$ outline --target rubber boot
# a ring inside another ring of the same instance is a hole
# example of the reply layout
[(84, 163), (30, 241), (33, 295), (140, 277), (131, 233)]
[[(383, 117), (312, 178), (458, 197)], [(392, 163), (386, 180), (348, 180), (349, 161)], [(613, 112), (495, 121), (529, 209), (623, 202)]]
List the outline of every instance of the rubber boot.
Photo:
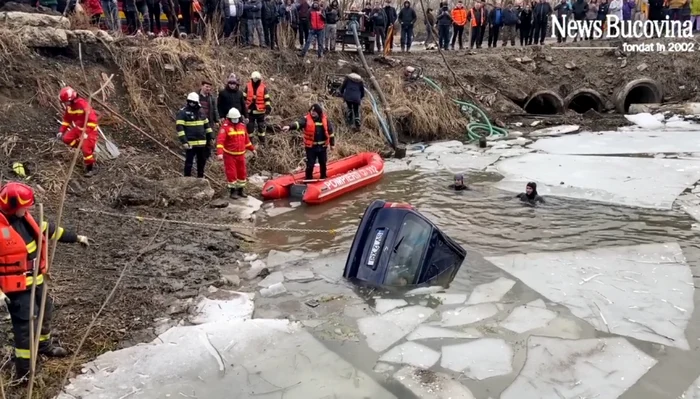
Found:
[(68, 351), (64, 348), (60, 346), (56, 345), (51, 342), (49, 342), (44, 345), (40, 344), (39, 349), (39, 353), (44, 355), (48, 357), (59, 358), (68, 356)]
[[(24, 359), (14, 358), (15, 370), (15, 379), (21, 382), (21, 384), (28, 382), (30, 371), (30, 359)], [(39, 365), (37, 361), (37, 370)]]
[(240, 187), (242, 188), (238, 188), (237, 191), (238, 196), (242, 198), (246, 198), (249, 196), (244, 192), (244, 188)]
[(237, 189), (235, 188), (230, 188), (230, 193), (229, 197), (233, 199), (237, 198)]
[(86, 168), (84, 176), (90, 178), (88, 177), (92, 177), (96, 175), (97, 171), (94, 165), (87, 165)]

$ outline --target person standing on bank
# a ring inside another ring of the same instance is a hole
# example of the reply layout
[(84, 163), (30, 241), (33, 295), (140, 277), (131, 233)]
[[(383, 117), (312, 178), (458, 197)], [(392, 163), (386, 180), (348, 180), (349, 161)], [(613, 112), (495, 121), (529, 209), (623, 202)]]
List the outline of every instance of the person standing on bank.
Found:
[(208, 118), (202, 114), (199, 99), (199, 94), (193, 92), (188, 94), (186, 106), (179, 110), (176, 119), (176, 126), (177, 134), (182, 146), (186, 151), (184, 171), (184, 176), (187, 177), (191, 176), (193, 164), (196, 157), (197, 167), (197, 178), (203, 178), (207, 160), (210, 155), (210, 149), (213, 145), (213, 132), (210, 126)]
[(327, 151), (329, 146), (332, 152), (335, 145), (335, 139), (333, 125), (327, 119), (326, 115), (319, 104), (314, 104), (310, 109), (308, 114), (304, 117), (290, 125), (285, 126), (281, 129), (285, 132), (292, 130), (302, 130), (304, 133), (304, 143), (306, 154), (306, 161), (305, 180), (313, 180), (313, 170), (317, 159), (320, 167), (320, 180), (327, 179)]
[(207, 117), (211, 125), (217, 124), (219, 121), (219, 114), (216, 103), (216, 99), (212, 93), (212, 84), (208, 81), (202, 81), (200, 90), (199, 95), (199, 100), (201, 107), (201, 113)]
[[(261, 72), (255, 71), (251, 74), (251, 79), (248, 83), (243, 93), (246, 100), (247, 113), (249, 116), (249, 121), (247, 127), (249, 135), (254, 136), (257, 134), (259, 144), (263, 144), (265, 140), (266, 128), (266, 116), (271, 113), (271, 99), (266, 85), (262, 80)], [(246, 112), (241, 112), (241, 114), (246, 115)]]

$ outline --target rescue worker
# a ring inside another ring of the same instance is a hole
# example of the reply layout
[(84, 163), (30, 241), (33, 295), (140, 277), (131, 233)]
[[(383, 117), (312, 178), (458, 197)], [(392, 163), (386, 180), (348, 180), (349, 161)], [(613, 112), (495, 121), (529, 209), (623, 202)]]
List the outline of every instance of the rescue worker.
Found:
[(192, 169), (195, 158), (197, 163), (197, 178), (203, 178), (207, 160), (210, 155), (210, 148), (213, 147), (213, 132), (209, 124), (208, 118), (201, 113), (200, 97), (197, 92), (188, 93), (186, 106), (179, 110), (176, 119), (176, 128), (177, 134), (182, 146), (186, 151), (184, 171), (184, 176), (189, 177), (192, 173)]
[[(47, 228), (49, 239), (65, 243), (80, 243), (88, 247), (89, 241), (86, 236), (76, 234), (46, 222), (37, 223), (28, 211), (35, 203), (34, 193), (31, 187), (19, 182), (9, 182), (0, 188), (0, 290), (6, 295), (5, 299), (11, 319), (15, 344), (15, 370), (17, 378), (22, 379), (30, 372), (30, 321), (32, 317), (29, 309), (31, 298), (32, 284), (36, 284), (35, 293), (35, 306), (32, 310), (34, 318), (37, 319), (44, 287), (43, 283), (46, 270), (46, 259), (48, 252), (48, 243), (45, 239)], [(53, 313), (53, 301), (51, 296), (47, 296), (45, 311), (41, 331), (37, 332), (39, 339), (39, 353), (52, 357), (64, 357), (69, 353), (63, 348), (53, 343), (51, 336), (51, 321)], [(43, 240), (41, 255), (37, 254), (39, 240)], [(33, 275), (34, 267), (38, 267), (36, 282)]]
[(251, 75), (251, 80), (249, 81), (243, 94), (246, 99), (246, 106), (248, 111), (249, 119), (247, 127), (249, 134), (255, 135), (257, 131), (258, 143), (263, 144), (265, 140), (266, 124), (266, 116), (271, 113), (271, 102), (268, 90), (265, 84), (262, 80), (260, 72), (254, 71)]
[(462, 174), (458, 174), (454, 176), (454, 184), (449, 185), (449, 188), (453, 190), (458, 191), (469, 190), (468, 186), (464, 184), (464, 177)]
[(327, 119), (326, 115), (319, 104), (313, 104), (307, 115), (291, 125), (285, 126), (281, 129), (285, 132), (292, 130), (302, 130), (304, 133), (304, 143), (306, 154), (306, 161), (305, 180), (313, 180), (313, 170), (317, 159), (320, 167), (320, 180), (327, 179), (327, 150), (330, 145), (331, 152), (335, 144), (335, 139), (333, 126)]
[(98, 141), (98, 116), (89, 104), (87, 100), (79, 96), (76, 90), (69, 86), (65, 86), (59, 93), (59, 97), (65, 108), (62, 124), (56, 137), (72, 148), (77, 148), (80, 142), (81, 133), (85, 135), (80, 150), (82, 151), (86, 177), (92, 177), (96, 173), (94, 152)]
[(246, 126), (242, 121), (240, 112), (235, 108), (231, 108), (226, 115), (226, 119), (223, 123), (218, 133), (216, 150), (218, 159), (223, 160), (225, 172), (227, 180), (231, 198), (235, 198), (237, 194), (240, 198), (246, 198), (247, 196), (244, 191), (247, 181), (246, 161), (245, 154), (246, 150), (251, 151), (256, 156), (256, 151), (250, 140)]
[(523, 202), (527, 202), (531, 204), (541, 203), (545, 203), (544, 199), (538, 194), (537, 189), (537, 184), (534, 182), (528, 182), (526, 185), (526, 191), (515, 196)]

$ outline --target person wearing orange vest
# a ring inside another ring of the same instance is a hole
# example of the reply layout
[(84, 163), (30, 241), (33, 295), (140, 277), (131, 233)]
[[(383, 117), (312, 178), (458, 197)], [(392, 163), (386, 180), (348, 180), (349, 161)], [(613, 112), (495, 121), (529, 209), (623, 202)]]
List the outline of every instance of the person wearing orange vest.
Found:
[(456, 39), (458, 39), (459, 45), (459, 49), (462, 50), (463, 48), (463, 36), (464, 28), (467, 22), (467, 12), (462, 1), (463, 0), (459, 0), (456, 6), (452, 11), (451, 17), (452, 16), (454, 28), (451, 43), (451, 49), (454, 50), (455, 44)]
[(260, 72), (254, 71), (251, 75), (251, 79), (248, 83), (243, 93), (245, 99), (245, 103), (250, 118), (247, 125), (248, 132), (252, 135), (257, 135), (259, 144), (263, 144), (265, 140), (266, 126), (266, 116), (271, 113), (271, 100), (266, 85), (262, 81)]
[[(34, 192), (31, 187), (19, 182), (9, 182), (0, 188), (0, 284), (1, 296), (6, 301), (12, 324), (15, 348), (14, 358), (16, 377), (23, 380), (30, 371), (30, 320), (38, 318), (39, 308), (44, 288), (43, 284), (49, 243), (46, 239), (47, 233), (50, 240), (55, 240), (66, 243), (80, 243), (86, 246), (90, 243), (88, 238), (68, 231), (46, 222), (37, 223), (28, 211), (35, 203)], [(47, 296), (45, 311), (41, 331), (37, 332), (39, 339), (39, 353), (51, 357), (64, 357), (69, 353), (63, 348), (53, 343), (51, 336), (51, 321), (53, 313), (53, 302), (51, 297)], [(30, 308), (32, 285), (35, 285), (35, 306), (30, 315)], [(36, 281), (33, 276), (34, 267), (38, 268)], [(41, 239), (41, 254), (36, 253)]]
[(477, 49), (482, 47), (481, 46), (483, 39), (484, 32), (486, 24), (486, 9), (485, 11), (481, 2), (477, 1), (475, 5), (469, 12), (467, 16), (469, 22), (471, 22), (470, 43), (470, 49), (476, 45)]
[(307, 115), (291, 125), (285, 126), (281, 129), (285, 132), (292, 130), (302, 130), (304, 133), (304, 143), (306, 154), (306, 161), (305, 180), (313, 180), (313, 170), (317, 160), (318, 160), (320, 172), (320, 180), (327, 179), (327, 152), (329, 145), (332, 152), (335, 143), (334, 128), (319, 104), (313, 104)]
[(246, 150), (251, 151), (256, 156), (256, 151), (250, 140), (246, 126), (241, 120), (241, 113), (235, 108), (231, 108), (228, 113), (219, 131), (217, 139), (217, 158), (223, 161), (225, 173), (227, 180), (231, 198), (238, 196), (245, 199), (247, 196), (244, 191), (247, 181), (246, 161), (245, 154)]
[(319, 5), (319, 3), (315, 1), (312, 5), (310, 15), (310, 27), (311, 29), (305, 43), (301, 53), (301, 57), (304, 57), (308, 51), (312, 40), (315, 37), (318, 43), (317, 52), (319, 58), (321, 58), (323, 54), (324, 33), (326, 24), (325, 21), (325, 16)]
[(62, 124), (58, 134), (57, 138), (73, 148), (77, 148), (80, 142), (81, 134), (85, 135), (81, 148), (85, 169), (85, 177), (92, 177), (95, 173), (95, 158), (94, 154), (99, 135), (98, 130), (98, 119), (97, 115), (86, 99), (79, 97), (77, 92), (71, 87), (67, 86), (62, 88), (59, 94), (59, 98), (65, 107)]

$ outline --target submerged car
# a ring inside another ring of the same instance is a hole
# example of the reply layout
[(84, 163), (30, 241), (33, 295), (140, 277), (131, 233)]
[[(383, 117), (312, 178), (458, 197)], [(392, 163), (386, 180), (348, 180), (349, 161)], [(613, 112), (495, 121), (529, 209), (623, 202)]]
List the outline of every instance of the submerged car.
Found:
[(390, 286), (441, 285), (446, 286), (453, 280), (466, 257), (466, 250), (445, 234), (429, 220), (409, 204), (376, 200), (366, 209), (354, 238), (344, 271), (344, 278), (355, 279), (375, 285)]

